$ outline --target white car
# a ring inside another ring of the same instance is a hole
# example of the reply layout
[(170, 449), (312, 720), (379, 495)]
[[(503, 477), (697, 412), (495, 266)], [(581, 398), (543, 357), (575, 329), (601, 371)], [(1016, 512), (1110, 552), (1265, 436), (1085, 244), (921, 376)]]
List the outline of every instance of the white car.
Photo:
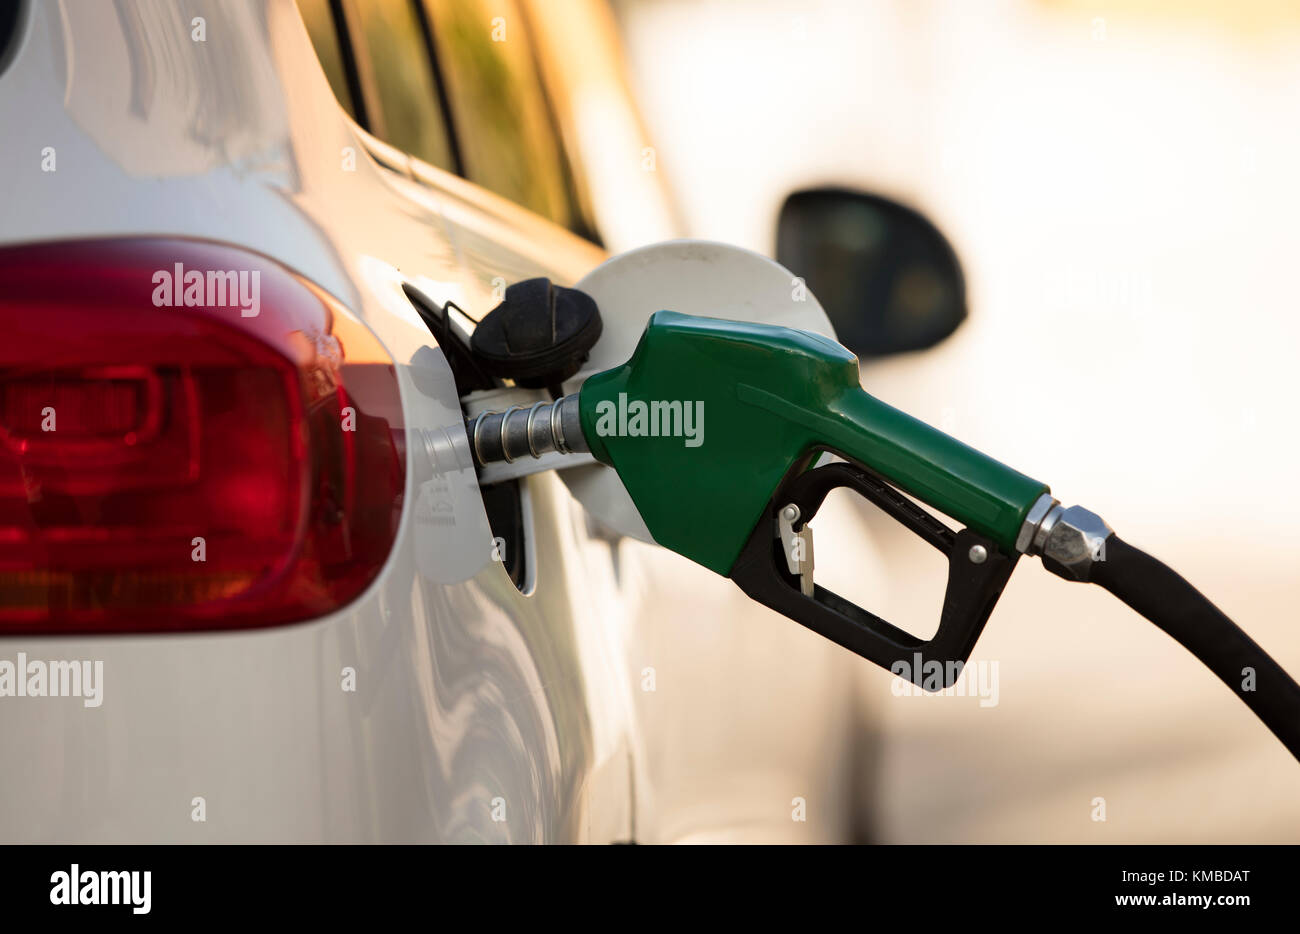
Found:
[(505, 285), (539, 275), (568, 286), (606, 259), (595, 233), (614, 251), (671, 237), (674, 217), (621, 77), (610, 14), (598, 3), (454, 0), (183, 0), (173, 3), (18, 0), (0, 13), (0, 471), (0, 841), (17, 842), (825, 841), (851, 839), (861, 826), (854, 807), (852, 656), (747, 600), (732, 584), (663, 550), (611, 533), (582, 508), (554, 470), (483, 485), (464, 455), (465, 382), (450, 330), (436, 340), (426, 321), (457, 310), (476, 320), (497, 305)]

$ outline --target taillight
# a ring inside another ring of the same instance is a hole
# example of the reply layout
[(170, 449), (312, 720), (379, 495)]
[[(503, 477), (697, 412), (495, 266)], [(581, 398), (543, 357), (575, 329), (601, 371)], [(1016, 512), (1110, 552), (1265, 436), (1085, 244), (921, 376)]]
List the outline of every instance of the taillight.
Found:
[(0, 635), (250, 628), (307, 619), (338, 609), (358, 595), (378, 574), (397, 534), (405, 475), (399, 396), (393, 362), (366, 328), (326, 294), (264, 257), (231, 247), (186, 240), (126, 239), (43, 244), (0, 249)]

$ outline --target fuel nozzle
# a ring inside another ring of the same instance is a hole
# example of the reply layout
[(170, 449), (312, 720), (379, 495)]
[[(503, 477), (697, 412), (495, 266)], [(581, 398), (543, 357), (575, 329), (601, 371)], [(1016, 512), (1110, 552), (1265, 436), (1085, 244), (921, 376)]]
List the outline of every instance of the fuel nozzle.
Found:
[[(655, 541), (734, 581), (751, 598), (931, 691), (954, 684), (1020, 555), (1040, 555), (1046, 568), (1069, 580), (1098, 583), (1179, 641), (1236, 691), (1248, 674), (1252, 687), (1237, 694), (1300, 759), (1300, 685), (1214, 605), (1169, 568), (1118, 538), (1099, 516), (1079, 506), (1062, 507), (1044, 485), (868, 395), (860, 386), (856, 356), (827, 338), (786, 328), (658, 312), (652, 315), (629, 361), (588, 378), (577, 395), (477, 416), (467, 423), (477, 463), (588, 450), (597, 461), (613, 467)], [(940, 622), (934, 637), (924, 641), (813, 582), (811, 523), (832, 489), (852, 489), (945, 555), (950, 569)], [(920, 502), (967, 527), (954, 530)]]
[(509, 463), (524, 457), (538, 458), (551, 451), (566, 454), (589, 451), (589, 447), (582, 431), (579, 394), (571, 394), (550, 402), (538, 402), (529, 407), (511, 406), (503, 412), (484, 412), (467, 421), (466, 426), (476, 464), (480, 466), (502, 461)]
[[(868, 395), (860, 386), (857, 357), (837, 343), (808, 331), (662, 312), (653, 313), (629, 361), (588, 378), (577, 395), (475, 416), (466, 424), (479, 465), (554, 452), (588, 451), (598, 461), (614, 468), (654, 541), (736, 582), (750, 596), (885, 667), (921, 655), (943, 660), (945, 677), (956, 677), (951, 661), (964, 661), (1020, 553), (1013, 547), (1027, 513), (1047, 487)], [(832, 489), (845, 486), (877, 505), (943, 552), (953, 568), (940, 629), (932, 640), (919, 640), (814, 583), (811, 521)], [(971, 527), (960, 532), (949, 529), (905, 494), (932, 505)], [(842, 463), (822, 464), (824, 454), (838, 455)]]

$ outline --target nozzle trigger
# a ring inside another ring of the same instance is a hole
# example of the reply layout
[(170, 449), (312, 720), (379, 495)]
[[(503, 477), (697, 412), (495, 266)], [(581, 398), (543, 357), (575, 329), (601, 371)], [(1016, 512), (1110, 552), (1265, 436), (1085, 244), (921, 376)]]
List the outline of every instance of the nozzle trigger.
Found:
[[(993, 541), (968, 529), (953, 530), (870, 471), (855, 463), (833, 463), (804, 471), (805, 460), (782, 481), (729, 574), (748, 596), (883, 667), (903, 672), (918, 686), (932, 687), (936, 661), (944, 688), (955, 683), (1020, 555), (1003, 553)], [(932, 639), (921, 640), (821, 586), (813, 581), (812, 535), (808, 525), (828, 494), (839, 486), (852, 489), (947, 556), (950, 568), (940, 624)]]
[(786, 557), (788, 571), (791, 575), (799, 578), (801, 592), (806, 596), (812, 596), (814, 584), (813, 574), (814, 570), (813, 540), (811, 527), (806, 524), (798, 531), (794, 531), (794, 524), (800, 520), (800, 511), (797, 505), (790, 503), (780, 509), (777, 518), (777, 533)]

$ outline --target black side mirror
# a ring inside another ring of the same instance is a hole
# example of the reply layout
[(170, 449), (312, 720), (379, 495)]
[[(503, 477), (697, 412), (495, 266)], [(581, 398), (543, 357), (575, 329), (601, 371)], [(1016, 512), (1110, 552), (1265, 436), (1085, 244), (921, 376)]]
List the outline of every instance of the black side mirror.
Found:
[(778, 217), (776, 260), (802, 279), (824, 308), (841, 343), (862, 357), (880, 356), (930, 347), (951, 334), (966, 316), (965, 282), (957, 256), (948, 241), (928, 219), (911, 209), (883, 197), (845, 189), (823, 188), (797, 191), (787, 198)]

